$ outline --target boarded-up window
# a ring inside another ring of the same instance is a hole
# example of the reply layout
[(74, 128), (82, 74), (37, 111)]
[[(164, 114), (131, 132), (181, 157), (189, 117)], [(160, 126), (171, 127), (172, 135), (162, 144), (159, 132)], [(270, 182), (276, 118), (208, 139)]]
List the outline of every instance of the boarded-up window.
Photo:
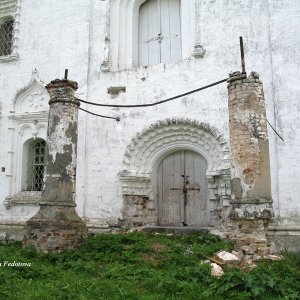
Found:
[(139, 11), (139, 65), (143, 66), (172, 61), (177, 61), (181, 59), (181, 37), (180, 14), (180, 0), (149, 0), (142, 4)]

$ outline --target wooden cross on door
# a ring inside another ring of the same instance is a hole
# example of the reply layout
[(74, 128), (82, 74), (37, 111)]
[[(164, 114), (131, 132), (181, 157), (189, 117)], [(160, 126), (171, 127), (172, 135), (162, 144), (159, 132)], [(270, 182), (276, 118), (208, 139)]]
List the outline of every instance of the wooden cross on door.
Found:
[(190, 183), (188, 179), (189, 177), (189, 175), (183, 175), (185, 174), (181, 175), (182, 179), (183, 179), (183, 183), (182, 188), (178, 188), (174, 187), (175, 188), (170, 188), (170, 190), (181, 190), (184, 195), (184, 217), (183, 226), (188, 226), (187, 222), (186, 213), (186, 209), (188, 198), (188, 191), (191, 190), (195, 190), (200, 191), (200, 188), (189, 188), (187, 187), (189, 184)]

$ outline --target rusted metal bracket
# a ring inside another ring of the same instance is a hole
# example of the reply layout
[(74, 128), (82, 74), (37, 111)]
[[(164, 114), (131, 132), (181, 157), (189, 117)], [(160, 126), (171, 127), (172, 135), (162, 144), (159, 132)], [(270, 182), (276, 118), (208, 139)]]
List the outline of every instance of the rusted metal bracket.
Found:
[(239, 38), (240, 42), (240, 48), (241, 58), (242, 70), (242, 74), (246, 74), (245, 67), (244, 49), (243, 42), (243, 37), (240, 36)]

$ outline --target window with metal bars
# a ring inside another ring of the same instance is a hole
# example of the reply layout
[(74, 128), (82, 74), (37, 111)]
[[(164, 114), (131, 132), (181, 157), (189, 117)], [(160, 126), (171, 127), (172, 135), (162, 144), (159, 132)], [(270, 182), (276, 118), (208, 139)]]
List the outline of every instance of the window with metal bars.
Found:
[(4, 19), (2, 22), (0, 19), (0, 56), (7, 56), (11, 54), (12, 52), (13, 41), (14, 27), (14, 19), (12, 18), (8, 18), (10, 19)]
[(30, 191), (42, 191), (43, 189), (44, 184), (43, 177), (44, 173), (45, 155), (45, 141), (41, 139), (40, 139), (33, 141), (29, 146), (28, 152), (27, 169), (27, 190)]

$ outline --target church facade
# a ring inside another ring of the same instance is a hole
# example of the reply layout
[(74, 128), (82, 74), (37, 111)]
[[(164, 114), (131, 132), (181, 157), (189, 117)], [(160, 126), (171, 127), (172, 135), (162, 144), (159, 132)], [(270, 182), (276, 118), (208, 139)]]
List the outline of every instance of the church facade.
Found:
[[(26, 221), (38, 211), (41, 194), (44, 187), (44, 160), (48, 118), (49, 98), (45, 85), (55, 78), (62, 78), (66, 68), (70, 79), (78, 82), (77, 98), (98, 104), (119, 105), (149, 104), (185, 93), (227, 78), (229, 74), (240, 69), (239, 35), (244, 37), (246, 72), (257, 71), (264, 85), (267, 120), (276, 131), (268, 127), (272, 195), (274, 216), (269, 228), (269, 236), (277, 240), (281, 247), (300, 249), (300, 192), (298, 186), (300, 159), (299, 79), (300, 75), (298, 46), (300, 46), (299, 27), (300, 4), (295, 0), (284, 1), (272, 0), (253, 1), (175, 0), (108, 0), (44, 1), (5, 0), (0, 2), (0, 169), (0, 233), (3, 240), (22, 238), (22, 229)], [(91, 232), (110, 231), (124, 226), (128, 228), (146, 226), (223, 228), (230, 227), (229, 215), (232, 207), (229, 130), (228, 95), (226, 82), (209, 88), (156, 106), (126, 107), (105, 107), (82, 103), (79, 110), (76, 181), (76, 201), (78, 214), (86, 223)], [(103, 118), (83, 111), (119, 119)]]

